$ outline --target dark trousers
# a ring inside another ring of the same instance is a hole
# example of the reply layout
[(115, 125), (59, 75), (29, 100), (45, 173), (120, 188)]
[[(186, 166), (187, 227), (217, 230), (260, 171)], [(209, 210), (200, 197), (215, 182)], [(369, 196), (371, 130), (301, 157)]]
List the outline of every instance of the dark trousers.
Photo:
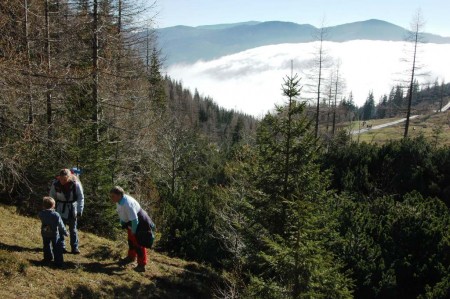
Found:
[[(78, 249), (78, 245), (79, 241), (78, 242), (77, 223), (77, 219), (73, 217), (69, 218), (71, 219), (63, 219), (64, 224), (69, 226), (70, 241), (71, 249), (74, 250)], [(66, 248), (65, 241), (65, 237), (63, 236), (62, 235), (61, 240), (62, 238), (63, 248)]]
[(56, 265), (62, 266), (60, 265), (62, 265), (64, 261), (63, 256), (63, 241), (61, 237), (57, 236), (55, 237), (50, 238), (46, 237), (43, 237), (43, 242), (44, 260), (47, 262), (54, 260)]

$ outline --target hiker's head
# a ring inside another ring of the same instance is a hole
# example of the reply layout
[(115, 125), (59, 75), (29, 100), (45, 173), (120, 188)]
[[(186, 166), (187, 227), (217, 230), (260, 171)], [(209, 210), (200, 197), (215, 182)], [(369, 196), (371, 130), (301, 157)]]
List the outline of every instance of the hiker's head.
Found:
[(110, 196), (111, 200), (115, 203), (119, 202), (123, 197), (125, 193), (123, 188), (122, 188), (119, 186), (114, 186), (110, 191)]
[(43, 200), (43, 208), (46, 209), (53, 209), (55, 206), (55, 200), (51, 197), (44, 197)]
[(59, 173), (58, 178), (59, 182), (63, 185), (67, 184), (69, 181), (73, 181), (73, 175), (69, 169), (61, 169)]

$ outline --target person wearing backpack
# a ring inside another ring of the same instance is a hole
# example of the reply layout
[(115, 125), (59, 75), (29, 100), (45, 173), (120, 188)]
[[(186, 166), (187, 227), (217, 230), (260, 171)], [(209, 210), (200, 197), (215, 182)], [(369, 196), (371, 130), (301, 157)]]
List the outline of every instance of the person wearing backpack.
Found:
[[(84, 197), (83, 188), (80, 182), (74, 174), (73, 175), (69, 169), (61, 169), (57, 178), (52, 184), (50, 190), (50, 196), (56, 200), (56, 210), (61, 216), (65, 225), (69, 226), (71, 250), (72, 254), (80, 254), (77, 227), (77, 219), (82, 216), (84, 205)], [(64, 254), (68, 252), (65, 245), (65, 238), (62, 236), (63, 250)]]
[(133, 263), (137, 259), (138, 265), (133, 269), (138, 272), (146, 272), (147, 256), (147, 248), (151, 248), (153, 243), (155, 226), (153, 222), (146, 212), (141, 207), (139, 203), (134, 198), (126, 194), (121, 187), (117, 186), (111, 189), (110, 194), (111, 200), (116, 204), (119, 217), (122, 228), (127, 229), (128, 241), (129, 248), (127, 257), (120, 260), (120, 264), (125, 265)]
[(43, 241), (43, 249), (44, 257), (43, 261), (46, 265), (54, 260), (56, 267), (62, 267), (64, 262), (63, 255), (63, 236), (68, 236), (66, 229), (62, 220), (59, 214), (54, 210), (55, 206), (55, 200), (50, 197), (43, 197), (43, 210), (39, 212), (39, 217), (41, 220), (41, 233)]

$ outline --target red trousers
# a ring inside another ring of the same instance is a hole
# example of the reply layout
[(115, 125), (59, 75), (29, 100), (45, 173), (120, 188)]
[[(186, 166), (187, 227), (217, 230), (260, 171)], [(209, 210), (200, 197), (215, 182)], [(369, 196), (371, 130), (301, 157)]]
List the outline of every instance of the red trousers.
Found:
[(144, 267), (147, 263), (147, 252), (145, 247), (139, 245), (137, 241), (136, 237), (132, 232), (130, 228), (127, 229), (128, 237), (128, 246), (129, 244), (128, 257), (129, 257), (133, 259), (137, 258), (138, 265), (144, 265)]

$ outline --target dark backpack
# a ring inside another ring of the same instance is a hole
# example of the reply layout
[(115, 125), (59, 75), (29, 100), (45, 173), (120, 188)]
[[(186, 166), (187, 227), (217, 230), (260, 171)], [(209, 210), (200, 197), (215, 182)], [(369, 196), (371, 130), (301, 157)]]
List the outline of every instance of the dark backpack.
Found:
[[(74, 216), (71, 204), (77, 201), (77, 196), (76, 192), (77, 182), (71, 182), (71, 184), (69, 192), (64, 192), (63, 186), (61, 184), (58, 180), (55, 180), (53, 184), (57, 193), (63, 193), (66, 199), (66, 201), (60, 201), (56, 199), (55, 198), (56, 202), (57, 205), (61, 204), (63, 205), (62, 212), (64, 214), (66, 210), (66, 206), (69, 210), (69, 214), (72, 211), (71, 213), (73, 213), (70, 215)], [(70, 199), (70, 194), (72, 194), (72, 199), (71, 201), (67, 201), (68, 196)], [(69, 215), (69, 219), (71, 216)]]
[(155, 233), (156, 227), (152, 220), (151, 219), (145, 211), (145, 210), (141, 209), (138, 213), (138, 226), (136, 232), (136, 238), (138, 243), (142, 246), (148, 248), (152, 248), (155, 238)]
[(57, 193), (63, 193), (65, 196), (67, 201), (67, 198), (68, 197), (70, 197), (70, 193), (72, 193), (72, 201), (68, 201), (66, 202), (68, 203), (72, 203), (77, 201), (77, 196), (76, 192), (77, 182), (71, 182), (71, 184), (69, 192), (65, 193), (61, 184), (58, 180), (54, 180), (53, 184)]

